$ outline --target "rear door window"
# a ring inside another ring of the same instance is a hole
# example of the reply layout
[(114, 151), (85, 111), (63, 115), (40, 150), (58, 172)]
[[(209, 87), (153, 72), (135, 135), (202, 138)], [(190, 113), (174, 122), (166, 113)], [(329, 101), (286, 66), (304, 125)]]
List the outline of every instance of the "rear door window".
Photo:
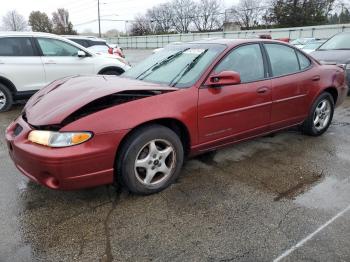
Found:
[(278, 44), (265, 44), (266, 50), (270, 60), (272, 71), (272, 75), (276, 77), (277, 76), (279, 76), (291, 74), (299, 71), (299, 65), (296, 53), (294, 49), (290, 47), (284, 45)]
[(33, 45), (30, 37), (9, 37), (5, 38), (0, 38), (0, 56), (36, 56)]

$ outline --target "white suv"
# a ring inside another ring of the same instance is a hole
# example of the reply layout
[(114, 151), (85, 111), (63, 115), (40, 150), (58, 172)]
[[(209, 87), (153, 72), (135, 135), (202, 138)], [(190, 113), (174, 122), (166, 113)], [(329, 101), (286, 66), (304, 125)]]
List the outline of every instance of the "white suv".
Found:
[(97, 55), (82, 46), (67, 39), (56, 35), (43, 33), (27, 32), (0, 32), (0, 112), (7, 111), (12, 105), (14, 100), (25, 99), (29, 97), (38, 90), (57, 79), (72, 75), (87, 74), (97, 74), (118, 75), (129, 69), (129, 65), (115, 58)]

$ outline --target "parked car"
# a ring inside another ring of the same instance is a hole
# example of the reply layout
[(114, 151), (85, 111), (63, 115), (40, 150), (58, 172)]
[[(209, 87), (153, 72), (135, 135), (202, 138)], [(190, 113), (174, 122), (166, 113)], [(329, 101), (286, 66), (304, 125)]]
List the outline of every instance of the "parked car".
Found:
[(107, 43), (107, 45), (111, 48), (113, 49), (109, 49), (108, 53), (109, 52), (111, 54), (116, 54), (122, 57), (123, 58), (125, 58), (125, 55), (123, 51), (123, 48), (117, 44), (115, 44)]
[(154, 49), (152, 53), (153, 53), (153, 54), (163, 50), (164, 48), (169, 47), (175, 45), (180, 45), (183, 43), (181, 42), (174, 42), (170, 43), (164, 47)]
[[(347, 82), (350, 87), (350, 32), (344, 32), (335, 35), (329, 39), (316, 49), (314, 52), (310, 53), (314, 58), (318, 59), (321, 63), (336, 64), (340, 65), (344, 67), (347, 73)], [(349, 93), (348, 95), (350, 95), (350, 91)]]
[(106, 40), (99, 38), (91, 36), (68, 35), (64, 36), (70, 40), (79, 44), (86, 48), (92, 48), (90, 47), (100, 46), (100, 51), (102, 46), (104, 47), (104, 51), (105, 53), (114, 54), (119, 56), (123, 58), (125, 58), (125, 56), (121, 48), (116, 45), (112, 47), (111, 45), (107, 44)]
[(299, 38), (292, 41), (290, 43), (295, 46), (299, 48), (303, 48), (306, 44), (308, 44), (312, 42), (318, 41), (319, 39), (311, 37), (312, 38)]
[(0, 112), (8, 110), (15, 100), (28, 98), (35, 92), (54, 80), (71, 75), (86, 74), (112, 74), (117, 75), (122, 73), (130, 67), (116, 59), (99, 56), (79, 45), (63, 37), (51, 34), (28, 32), (4, 32), (0, 34)]
[(310, 53), (314, 51), (326, 41), (322, 40), (317, 40), (319, 41), (314, 41), (307, 44), (301, 48), (305, 53)]
[(37, 93), (29, 100), (20, 116), (6, 129), (6, 139), (11, 157), (20, 171), (32, 180), (53, 189), (69, 190), (121, 182), (133, 192), (139, 194), (149, 194), (163, 190), (177, 179), (185, 158), (293, 126), (301, 126), (304, 133), (313, 136), (322, 135), (328, 128), (332, 120), (334, 108), (342, 103), (347, 91), (343, 69), (333, 65), (322, 65), (298, 49), (279, 41), (267, 40), (225, 40), (203, 41), (171, 46), (151, 56), (126, 72), (120, 77), (92, 76), (70, 77), (55, 81)]
[(106, 50), (106, 46), (100, 45), (96, 45), (94, 46), (88, 47), (87, 49), (92, 52), (98, 55), (103, 55), (108, 57), (112, 56), (112, 57), (117, 59), (121, 62), (127, 65), (130, 65), (125, 58), (120, 55), (121, 54), (115, 53), (110, 54), (108, 50)]
[(276, 38), (275, 40), (281, 41), (287, 43), (291, 42), (290, 41), (290, 38), (286, 37), (281, 37), (283, 38)]

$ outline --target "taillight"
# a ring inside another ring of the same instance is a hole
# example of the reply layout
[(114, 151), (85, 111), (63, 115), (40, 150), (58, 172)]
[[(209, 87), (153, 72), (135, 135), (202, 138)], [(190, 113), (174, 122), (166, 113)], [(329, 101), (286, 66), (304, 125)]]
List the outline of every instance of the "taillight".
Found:
[(121, 50), (117, 48), (114, 49), (114, 54), (116, 54), (121, 57), (124, 58), (125, 57)]

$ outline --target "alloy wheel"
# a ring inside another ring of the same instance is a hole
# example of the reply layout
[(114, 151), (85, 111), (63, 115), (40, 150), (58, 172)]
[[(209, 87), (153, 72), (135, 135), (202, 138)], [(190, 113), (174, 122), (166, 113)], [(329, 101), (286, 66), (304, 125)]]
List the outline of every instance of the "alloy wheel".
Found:
[(331, 116), (331, 105), (328, 99), (325, 99), (320, 101), (315, 110), (313, 119), (314, 127), (319, 131), (323, 130), (329, 123)]
[(169, 178), (173, 173), (176, 166), (176, 153), (174, 148), (169, 141), (161, 139), (156, 139), (149, 142), (145, 145), (142, 148), (138, 153), (135, 162), (134, 169), (136, 177), (139, 181), (141, 183), (147, 186), (153, 186), (158, 184)]
[(0, 110), (4, 108), (7, 102), (7, 99), (5, 93), (0, 90)]

